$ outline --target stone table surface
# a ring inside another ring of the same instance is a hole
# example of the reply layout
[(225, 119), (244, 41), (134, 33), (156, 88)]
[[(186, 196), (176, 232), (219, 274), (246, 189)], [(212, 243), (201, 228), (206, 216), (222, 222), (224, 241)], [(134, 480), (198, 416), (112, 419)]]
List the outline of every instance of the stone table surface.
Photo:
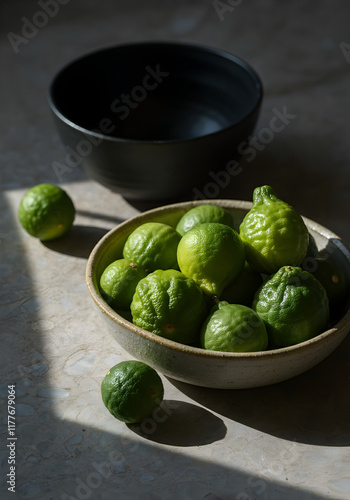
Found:
[[(58, 179), (52, 163), (63, 160), (66, 152), (58, 137), (47, 103), (47, 90), (54, 73), (72, 59), (98, 47), (138, 40), (178, 40), (196, 42), (225, 49), (245, 59), (260, 73), (266, 93), (255, 135), (269, 124), (275, 109), (289, 112), (290, 122), (266, 144), (260, 143), (253, 157), (242, 158), (242, 173), (218, 196), (250, 200), (255, 185), (269, 184), (301, 213), (329, 228), (350, 245), (350, 153), (348, 128), (350, 116), (350, 3), (346, 0), (310, 0), (162, 1), (2, 0), (0, 7), (0, 54), (2, 65), (0, 84), (1, 258), (1, 499), (13, 498), (39, 500), (135, 500), (209, 500), (350, 499), (350, 345), (349, 336), (332, 355), (315, 368), (297, 378), (269, 387), (238, 391), (224, 391), (195, 387), (163, 377), (168, 417), (162, 422), (128, 426), (114, 419), (103, 406), (99, 391), (101, 380), (111, 366), (130, 357), (108, 335), (87, 291), (84, 275), (87, 258), (96, 241), (108, 230), (141, 210), (89, 179), (77, 168)], [(77, 209), (76, 223), (68, 236), (46, 245), (26, 234), (18, 224), (16, 212), (23, 192), (41, 181), (61, 184), (72, 197)], [(7, 423), (7, 397), (10, 384), (16, 384), (15, 494), (7, 490), (10, 452)]]

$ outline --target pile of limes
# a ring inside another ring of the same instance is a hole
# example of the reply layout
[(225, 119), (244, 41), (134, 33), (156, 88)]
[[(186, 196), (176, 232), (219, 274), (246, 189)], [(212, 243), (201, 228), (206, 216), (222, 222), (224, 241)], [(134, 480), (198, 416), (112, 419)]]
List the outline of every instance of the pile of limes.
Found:
[[(326, 266), (317, 254), (317, 247), (302, 218), (293, 207), (279, 199), (271, 187), (265, 185), (254, 189), (252, 209), (245, 215), (238, 229), (234, 229), (230, 212), (223, 207), (208, 203), (197, 205), (186, 212), (175, 227), (159, 222), (148, 222), (140, 225), (128, 236), (123, 251), (123, 256), (110, 264), (102, 274), (100, 284), (101, 294), (110, 305), (123, 316), (127, 310), (135, 325), (170, 340), (207, 349), (228, 352), (253, 352), (289, 346), (308, 340), (324, 331), (329, 323), (330, 305), (335, 297), (338, 303), (345, 295), (346, 283), (341, 271), (328, 260)], [(311, 272), (303, 267), (304, 259), (312, 253), (318, 272)]]

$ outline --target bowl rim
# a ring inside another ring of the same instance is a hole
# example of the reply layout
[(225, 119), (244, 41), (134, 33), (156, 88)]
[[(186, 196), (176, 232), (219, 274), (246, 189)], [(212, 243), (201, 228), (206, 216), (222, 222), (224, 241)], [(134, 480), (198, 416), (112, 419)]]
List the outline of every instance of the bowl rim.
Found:
[[(256, 113), (259, 109), (263, 100), (264, 90), (261, 78), (253, 67), (242, 58), (223, 49), (199, 43), (182, 41), (153, 40), (126, 43), (103, 46), (94, 50), (81, 55), (62, 66), (54, 75), (48, 89), (47, 98), (50, 107), (53, 113), (65, 124), (86, 135), (116, 143), (143, 144), (147, 145), (160, 144), (166, 144), (187, 143), (198, 140), (202, 140), (234, 129), (239, 126), (242, 122)], [(226, 127), (214, 132), (184, 139), (150, 140), (122, 138), (114, 136), (110, 136), (98, 131), (89, 129), (81, 126), (67, 118), (57, 107), (54, 97), (54, 88), (59, 77), (77, 63), (101, 53), (121, 49), (157, 46), (180, 48), (190, 48), (215, 55), (231, 61), (238, 66), (245, 70), (255, 84), (257, 92), (257, 97), (252, 109), (237, 121)]]
[[(189, 209), (194, 206), (209, 203), (236, 209), (250, 210), (252, 202), (240, 200), (220, 199), (212, 199), (208, 200), (199, 200), (175, 203), (154, 208), (133, 216), (114, 227), (101, 238), (90, 253), (86, 267), (86, 284), (93, 300), (102, 312), (119, 325), (147, 340), (158, 344), (173, 351), (194, 355), (210, 359), (227, 359), (252, 361), (269, 359), (279, 357), (284, 357), (310, 350), (329, 341), (349, 327), (350, 323), (350, 303), (342, 316), (333, 327), (306, 341), (287, 347), (256, 352), (244, 353), (237, 353), (207, 350), (202, 348), (185, 345), (159, 336), (135, 325), (116, 312), (104, 301), (94, 283), (93, 277), (96, 266), (96, 260), (103, 251), (103, 247), (113, 240), (115, 233), (135, 224), (152, 215), (174, 211), (183, 208)], [(302, 216), (307, 226), (332, 241), (344, 255), (350, 265), (350, 250), (344, 243), (341, 238), (331, 231), (318, 223), (306, 217)]]

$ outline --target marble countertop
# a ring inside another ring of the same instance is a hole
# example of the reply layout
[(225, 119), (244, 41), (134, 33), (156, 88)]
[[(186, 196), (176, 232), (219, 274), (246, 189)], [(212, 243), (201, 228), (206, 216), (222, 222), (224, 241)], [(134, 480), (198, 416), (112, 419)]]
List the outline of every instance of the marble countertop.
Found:
[[(221, 1), (129, 1), (55, 0), (25, 1), (4, 0), (1, 5), (0, 51), (3, 70), (0, 84), (1, 260), (1, 451), (1, 499), (64, 500), (164, 500), (292, 500), (350, 499), (350, 337), (319, 366), (292, 380), (264, 388), (236, 391), (205, 389), (163, 378), (167, 416), (160, 422), (128, 426), (114, 419), (102, 405), (100, 383), (108, 369), (119, 361), (131, 358), (107, 333), (85, 286), (85, 267), (89, 253), (98, 239), (116, 224), (138, 213), (141, 209), (85, 177), (78, 167), (59, 180), (51, 164), (64, 158), (66, 152), (57, 135), (47, 102), (47, 89), (55, 72), (70, 60), (100, 46), (137, 40), (175, 40), (192, 41), (225, 49), (242, 57), (260, 73), (266, 93), (256, 133), (268, 126), (275, 109), (290, 115), (289, 124), (268, 143), (259, 145), (254, 159), (242, 159), (242, 173), (221, 193), (221, 197), (250, 200), (255, 185), (271, 184), (281, 197), (297, 208), (299, 212), (336, 232), (349, 246), (350, 156), (348, 125), (350, 114), (350, 33), (348, 27), (350, 5), (346, 0), (294, 1), (261, 0)], [(73, 199), (78, 213), (72, 231), (62, 239), (44, 244), (24, 233), (17, 220), (18, 203), (26, 190), (40, 182), (60, 183)], [(16, 384), (15, 436), (8, 440), (8, 385)], [(10, 458), (15, 459), (15, 493), (9, 491)]]

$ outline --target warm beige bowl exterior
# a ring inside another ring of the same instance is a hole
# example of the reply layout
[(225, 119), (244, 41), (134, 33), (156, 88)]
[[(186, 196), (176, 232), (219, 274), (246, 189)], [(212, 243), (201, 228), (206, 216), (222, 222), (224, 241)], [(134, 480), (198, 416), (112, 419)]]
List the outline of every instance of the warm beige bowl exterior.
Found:
[[(350, 307), (336, 325), (313, 339), (291, 347), (255, 353), (222, 353), (184, 345), (160, 337), (136, 326), (115, 312), (101, 297), (98, 285), (100, 277), (105, 267), (114, 260), (122, 257), (122, 249), (128, 235), (138, 226), (143, 223), (153, 221), (163, 222), (175, 226), (182, 215), (189, 209), (199, 204), (208, 203), (219, 205), (229, 210), (233, 216), (236, 229), (251, 206), (250, 202), (230, 200), (204, 200), (179, 203), (158, 208), (145, 212), (122, 223), (110, 231), (97, 243), (88, 260), (86, 274), (87, 285), (91, 295), (106, 322), (106, 326), (118, 344), (134, 357), (147, 363), (166, 376), (181, 381), (198, 386), (223, 389), (242, 389), (270, 385), (296, 376), (313, 367), (327, 357), (346, 337), (350, 329)], [(330, 255), (343, 269), (350, 284), (350, 253), (338, 236), (311, 220), (304, 218), (307, 227), (316, 240), (318, 248)]]

